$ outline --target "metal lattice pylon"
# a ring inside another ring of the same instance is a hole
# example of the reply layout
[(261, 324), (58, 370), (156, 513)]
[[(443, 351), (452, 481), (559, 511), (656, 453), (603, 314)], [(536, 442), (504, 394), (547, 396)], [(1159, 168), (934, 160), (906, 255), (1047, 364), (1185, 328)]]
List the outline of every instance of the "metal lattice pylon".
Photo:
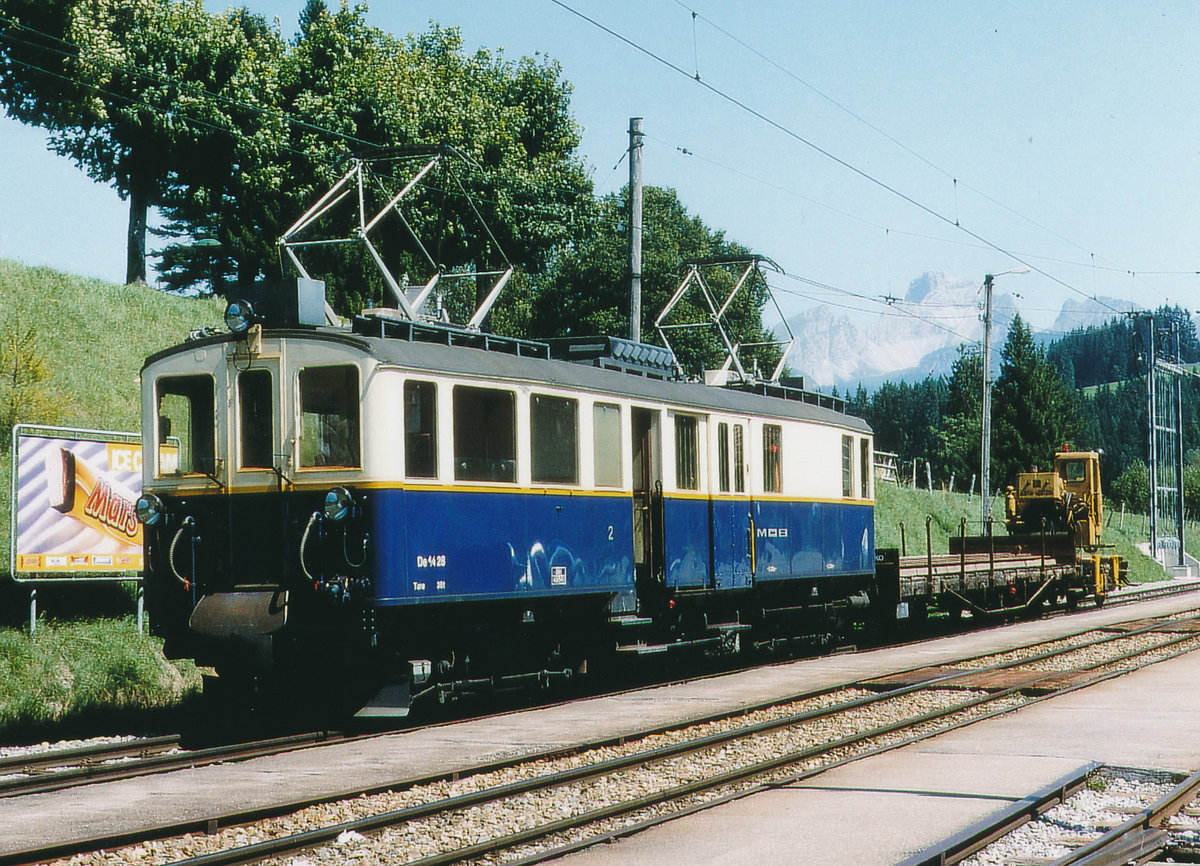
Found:
[[(438, 148), (398, 148), (383, 156), (370, 159), (355, 158), (350, 161), (350, 168), (277, 242), (302, 277), (310, 278), (299, 253), (308, 247), (358, 243), (363, 246), (383, 278), (398, 313), (412, 321), (449, 322), (448, 314), (441, 301), (441, 283), (450, 280), (485, 277), (496, 277), (489, 292), (466, 323), (458, 323), (471, 330), (479, 329), (512, 275), (513, 269), (495, 237), (488, 228), (470, 196), (455, 176), (451, 176), (505, 263), (505, 269), (496, 271), (449, 271), (438, 263), (412, 227), (401, 206), (404, 199), (429, 173), (450, 155), (469, 163), (468, 158), (454, 148), (445, 146)], [(372, 232), (379, 233), (382, 220), (390, 214), (397, 217), (429, 269), (423, 282), (408, 285), (408, 275), (397, 276), (389, 269), (372, 238)], [(425, 158), (424, 163), (397, 192), (392, 193), (371, 169), (372, 163), (382, 160), (412, 159), (418, 157)], [(309, 238), (305, 235), (334, 210), (347, 207), (355, 207), (356, 223), (347, 236)], [(368, 201), (377, 190), (387, 202), (375, 212), (368, 212)], [(337, 319), (327, 301), (326, 318), (331, 324)]]
[[(778, 381), (795, 338), (762, 271), (764, 266), (779, 273), (784, 273), (777, 264), (765, 256), (752, 255), (740, 257), (720, 257), (684, 262), (686, 271), (681, 283), (655, 320), (654, 325), (664, 345), (675, 354), (667, 333), (673, 331), (691, 329), (715, 329), (727, 354), (721, 371), (732, 374), (742, 381), (757, 381), (762, 379), (756, 372), (749, 375), (739, 354), (742, 349), (765, 345), (783, 346), (781, 357), (767, 381), (774, 383)], [(788, 334), (788, 339), (739, 344), (732, 343), (726, 325), (726, 315), (738, 294), (749, 284), (751, 276), (760, 279)], [(669, 322), (670, 315), (690, 292), (700, 295), (702, 309), (707, 313), (707, 319), (697, 322)], [(716, 297), (711, 286), (704, 276), (704, 270), (718, 268), (732, 274), (741, 269), (733, 289), (722, 300)], [(682, 375), (684, 371), (676, 360), (678, 372)]]

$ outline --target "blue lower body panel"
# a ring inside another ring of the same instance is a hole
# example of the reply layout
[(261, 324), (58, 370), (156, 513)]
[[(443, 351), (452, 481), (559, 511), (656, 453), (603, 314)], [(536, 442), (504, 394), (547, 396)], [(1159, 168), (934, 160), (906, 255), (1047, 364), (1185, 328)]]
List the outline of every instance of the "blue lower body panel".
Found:
[(376, 541), (375, 590), (377, 603), (383, 605), (618, 592), (633, 588), (631, 500), (622, 497), (495, 491), (380, 490), (371, 497), (372, 534)]
[[(667, 497), (664, 501), (663, 518), (665, 580), (668, 587), (730, 589), (748, 586), (755, 582), (870, 573), (874, 567), (873, 506), (866, 504), (769, 500), (764, 501)], [(749, 538), (753, 518), (755, 567), (752, 574)]]
[(800, 577), (834, 576), (869, 573), (874, 567), (873, 507), (869, 504), (781, 501), (766, 500), (754, 502), (756, 564), (755, 579), (759, 581), (779, 580)]

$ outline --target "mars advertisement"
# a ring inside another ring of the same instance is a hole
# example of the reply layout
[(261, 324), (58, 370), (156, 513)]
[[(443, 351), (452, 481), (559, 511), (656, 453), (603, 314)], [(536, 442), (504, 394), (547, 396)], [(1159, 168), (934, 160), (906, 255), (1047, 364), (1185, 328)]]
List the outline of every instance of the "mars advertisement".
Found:
[[(142, 449), (137, 435), (94, 433), (87, 431), (50, 431), (45, 428), (15, 429), (13, 525), (14, 578), (85, 577), (128, 575), (143, 569), (142, 527), (136, 518), (135, 505), (141, 489)], [(96, 438), (66, 438), (72, 435)]]

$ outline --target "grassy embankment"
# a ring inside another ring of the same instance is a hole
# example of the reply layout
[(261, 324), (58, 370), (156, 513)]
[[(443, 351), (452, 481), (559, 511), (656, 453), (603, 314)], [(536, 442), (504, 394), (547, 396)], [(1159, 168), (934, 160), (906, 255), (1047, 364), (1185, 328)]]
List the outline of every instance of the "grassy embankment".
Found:
[[(27, 630), (27, 588), (10, 580), (10, 503), (11, 455), (6, 449), (0, 456), (0, 649), (0, 743), (75, 730), (136, 726), (139, 722), (113, 723), (113, 716), (174, 705), (199, 684), (194, 668), (166, 663), (156, 640), (137, 633), (133, 617), (133, 587), (91, 584), (39, 588), (39, 603), (44, 619), (32, 639)], [(145, 287), (114, 285), (0, 259), (0, 327), (7, 333), (37, 332), (36, 351), (49, 375), (40, 388), (55, 410), (52, 422), (63, 426), (130, 431), (139, 430), (139, 373), (144, 356), (180, 341), (193, 327), (220, 325), (221, 307), (217, 300), (174, 297)]]
[[(959, 534), (961, 519), (967, 519), (967, 535), (980, 534), (980, 498), (960, 493), (928, 492), (881, 482), (876, 485), (876, 547), (900, 547), (902, 523), (908, 554), (923, 554), (926, 549), (926, 516), (932, 516), (931, 534), (934, 554), (948, 551), (948, 536)], [(1142, 516), (1129, 514), (1121, 527), (1120, 514), (1109, 511), (1102, 536), (1105, 543), (1114, 545), (1114, 552), (1130, 561), (1129, 577), (1132, 582), (1146, 582), (1164, 579), (1166, 575), (1152, 559), (1139, 551), (1136, 544), (1148, 541)], [(998, 498), (992, 504), (993, 532), (1004, 534), (1003, 520), (1004, 502)], [(1197, 533), (1185, 534), (1187, 550), (1195, 555), (1200, 546), (1196, 539)]]

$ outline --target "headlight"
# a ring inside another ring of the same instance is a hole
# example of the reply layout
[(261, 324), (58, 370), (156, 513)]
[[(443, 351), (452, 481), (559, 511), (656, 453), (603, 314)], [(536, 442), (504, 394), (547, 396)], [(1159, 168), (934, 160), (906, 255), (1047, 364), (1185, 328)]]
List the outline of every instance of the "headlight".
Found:
[(345, 487), (337, 487), (329, 490), (326, 494), (324, 502), (324, 514), (327, 519), (334, 522), (341, 522), (351, 515), (355, 507), (355, 502), (350, 492)]
[(135, 507), (136, 517), (144, 526), (152, 526), (161, 521), (166, 512), (165, 506), (159, 497), (151, 493), (144, 493), (137, 500)]
[(234, 299), (229, 302), (224, 313), (224, 321), (228, 329), (235, 334), (245, 333), (257, 321), (257, 317), (250, 302), (243, 299)]

